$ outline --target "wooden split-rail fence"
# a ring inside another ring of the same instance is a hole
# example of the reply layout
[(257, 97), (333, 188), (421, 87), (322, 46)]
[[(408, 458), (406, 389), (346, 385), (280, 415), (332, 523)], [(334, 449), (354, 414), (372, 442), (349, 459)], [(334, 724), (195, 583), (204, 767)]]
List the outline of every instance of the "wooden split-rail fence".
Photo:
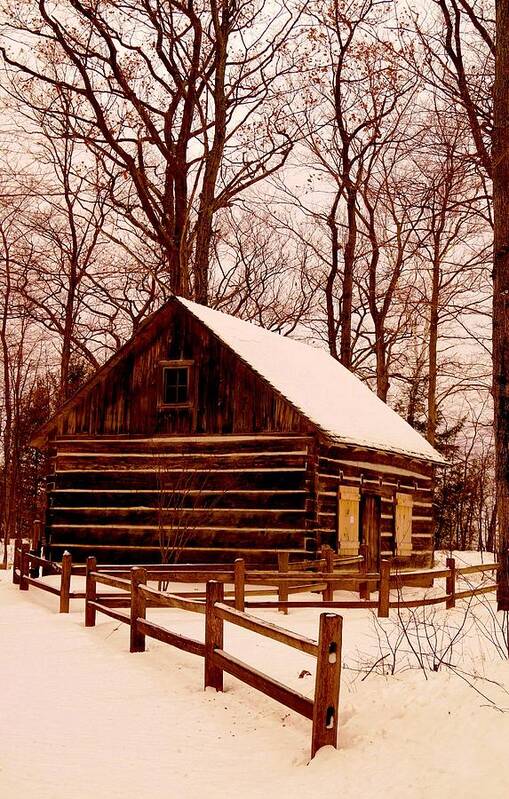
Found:
[[(150, 564), (145, 567), (159, 585), (171, 583), (205, 584), (211, 579), (233, 587), (224, 593), (225, 601), (241, 611), (247, 609), (274, 609), (286, 614), (290, 608), (375, 609), (380, 617), (387, 617), (390, 609), (416, 608), (431, 605), (445, 604), (447, 609), (454, 608), (456, 601), (497, 591), (497, 584), (494, 580), (489, 585), (471, 586), (458, 591), (459, 581), (472, 574), (497, 573), (501, 568), (500, 562), (458, 567), (454, 558), (447, 558), (445, 569), (426, 569), (415, 571), (391, 571), (390, 560), (381, 560), (379, 573), (367, 573), (363, 556), (346, 559), (337, 558), (329, 547), (323, 547), (321, 559), (289, 564), (287, 553), (280, 553), (278, 571), (271, 570), (249, 569), (244, 560), (239, 558), (232, 564)], [(85, 591), (71, 591), (71, 577), (86, 575), (86, 565), (74, 564), (69, 553), (64, 553), (61, 563), (49, 561), (30, 551), (28, 543), (15, 545), (13, 580), (23, 591), (33, 586), (59, 597), (60, 612), (69, 612), (70, 599), (85, 599)], [(435, 596), (424, 595), (412, 600), (404, 600), (400, 589), (406, 586), (417, 586), (427, 579), (432, 584), (438, 579), (445, 579), (445, 592)], [(102, 565), (97, 565), (97, 572), (128, 579), (133, 567), (129, 565)], [(334, 590), (358, 590), (359, 600), (334, 600)], [(205, 592), (194, 590), (190, 592), (178, 592), (179, 598), (205, 602)], [(50, 585), (38, 576), (39, 569), (45, 575), (60, 575), (59, 587)], [(321, 594), (321, 599), (290, 600), (290, 594), (311, 593)], [(357, 566), (357, 572), (335, 571), (353, 565)], [(377, 600), (371, 600), (371, 592), (378, 590)], [(391, 591), (397, 591), (397, 597), (391, 599)], [(276, 595), (276, 599), (267, 599), (271, 595)]]
[[(321, 613), (318, 642), (257, 618), (226, 604), (224, 600), (224, 583), (210, 579), (206, 584), (205, 600), (194, 600), (150, 588), (146, 583), (160, 578), (160, 573), (141, 567), (132, 567), (130, 580), (96, 571), (95, 557), (87, 561), (87, 581), (85, 611), (85, 626), (95, 626), (97, 612), (130, 626), (130, 652), (144, 652), (146, 637), (150, 637), (179, 649), (204, 658), (204, 688), (211, 687), (223, 691), (223, 676), (225, 672), (312, 721), (311, 758), (323, 745), (337, 746), (338, 709), (341, 665), (342, 619), (338, 614)], [(224, 649), (224, 622), (235, 625), (317, 658), (314, 699), (310, 699), (240, 660)], [(147, 619), (147, 609), (156, 607), (172, 608), (205, 615), (205, 642), (173, 632)], [(122, 594), (98, 595), (97, 585), (120, 590)], [(129, 603), (130, 612), (125, 614), (114, 606), (123, 601)]]
[[(324, 745), (337, 745), (338, 710), (341, 667), (342, 618), (337, 613), (321, 613), (318, 641), (312, 640), (249, 614), (245, 608), (271, 608), (287, 612), (290, 607), (320, 607), (329, 609), (374, 608), (380, 617), (387, 617), (391, 608), (414, 608), (442, 603), (452, 609), (457, 601), (496, 590), (496, 584), (484, 585), (458, 591), (458, 578), (477, 573), (498, 572), (499, 563), (482, 564), (458, 568), (454, 559), (448, 558), (445, 569), (391, 574), (390, 561), (382, 561), (379, 574), (366, 573), (363, 560), (357, 573), (339, 574), (334, 572), (337, 560), (331, 550), (323, 552), (324, 557), (308, 566), (324, 571), (303, 571), (302, 564), (289, 564), (286, 559), (280, 560), (278, 572), (248, 570), (243, 560), (237, 559), (232, 567), (218, 564), (182, 564), (171, 566), (162, 564), (142, 566), (98, 565), (95, 557), (88, 557), (86, 565), (73, 564), (69, 553), (65, 553), (60, 564), (50, 562), (29, 550), (27, 543), (15, 547), (13, 579), (23, 591), (32, 586), (59, 596), (60, 612), (69, 612), (70, 599), (85, 599), (85, 626), (94, 626), (98, 612), (130, 627), (130, 652), (144, 652), (146, 636), (204, 658), (204, 686), (223, 691), (223, 673), (227, 673), (312, 721), (311, 757)], [(317, 658), (314, 699), (307, 697), (253, 668), (224, 649), (224, 623), (228, 622)], [(172, 608), (205, 615), (205, 638), (203, 642), (167, 629), (147, 618), (147, 608)], [(446, 594), (403, 601), (398, 591), (398, 599), (391, 601), (391, 591), (424, 578), (446, 579)], [(161, 590), (161, 584), (170, 582), (205, 583), (206, 591), (178, 594)], [(334, 601), (334, 590), (346, 584), (358, 586), (361, 599), (357, 601)], [(266, 593), (271, 586), (277, 585), (278, 597), (276, 601), (251, 599), (245, 585), (259, 585), (256, 594)], [(290, 591), (321, 591), (322, 601), (288, 599)], [(60, 575), (60, 587), (49, 585), (35, 575), (40, 568), (44, 574)], [(86, 576), (85, 592), (71, 591), (72, 575)], [(370, 601), (372, 587), (378, 587), (378, 600)], [(234, 585), (234, 592), (225, 592), (225, 584)], [(149, 581), (158, 583), (158, 589), (148, 586)]]

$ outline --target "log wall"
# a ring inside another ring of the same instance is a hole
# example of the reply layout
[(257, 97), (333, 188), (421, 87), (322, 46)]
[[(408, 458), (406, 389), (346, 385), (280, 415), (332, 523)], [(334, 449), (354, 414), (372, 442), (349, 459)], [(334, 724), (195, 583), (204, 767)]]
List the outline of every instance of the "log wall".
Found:
[(289, 552), (293, 557), (307, 556), (316, 546), (313, 530), (316, 507), (313, 501), (313, 440), (304, 436), (253, 436), (127, 437), (62, 437), (55, 441), (53, 454), (54, 470), (49, 483), (46, 533), (51, 543), (51, 557), (58, 558), (64, 549), (70, 550), (74, 559), (81, 560), (89, 554), (96, 554), (103, 561), (158, 561), (160, 552), (160, 535), (179, 542), (180, 562), (233, 561), (235, 557), (244, 557), (249, 564), (276, 562), (276, 550)]

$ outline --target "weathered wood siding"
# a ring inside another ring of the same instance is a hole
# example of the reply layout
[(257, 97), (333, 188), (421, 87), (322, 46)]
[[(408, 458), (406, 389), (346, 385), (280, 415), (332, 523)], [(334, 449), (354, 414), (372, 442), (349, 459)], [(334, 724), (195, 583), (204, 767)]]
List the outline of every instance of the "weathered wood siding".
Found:
[[(63, 411), (59, 419), (55, 435), (168, 434), (172, 435), (201, 434), (248, 434), (268, 432), (310, 432), (311, 426), (301, 414), (203, 325), (178, 305), (171, 305), (135, 337), (114, 366), (106, 374), (99, 373), (94, 383)], [(192, 408), (161, 408), (162, 390), (162, 362), (166, 360), (192, 360)]]
[(250, 563), (276, 563), (275, 550), (286, 551), (297, 557), (315, 549), (313, 486), (313, 440), (308, 437), (279, 435), (253, 436), (232, 436), (155, 437), (66, 437), (55, 440), (54, 473), (50, 478), (46, 532), (51, 544), (51, 555), (56, 558), (67, 548), (79, 559), (94, 553), (103, 562), (122, 559), (126, 561), (159, 560), (161, 526), (178, 528), (183, 544), (180, 561), (232, 560), (242, 555)]
[(395, 552), (395, 496), (397, 492), (410, 494), (413, 499), (412, 520), (412, 553), (409, 557), (393, 559), (396, 567), (426, 567), (431, 565), (433, 556), (433, 535), (434, 531), (432, 499), (433, 493), (433, 469), (431, 465), (411, 458), (354, 447), (336, 446), (321, 444), (318, 454), (318, 532), (324, 542), (336, 547), (337, 537), (338, 489), (340, 485), (356, 487), (363, 491), (381, 495), (381, 557), (392, 557)]

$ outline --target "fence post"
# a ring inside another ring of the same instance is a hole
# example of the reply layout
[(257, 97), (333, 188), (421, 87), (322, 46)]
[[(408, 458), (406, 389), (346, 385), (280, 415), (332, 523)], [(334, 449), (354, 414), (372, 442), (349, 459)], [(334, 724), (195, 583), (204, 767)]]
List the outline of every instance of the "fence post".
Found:
[(446, 601), (446, 609), (454, 608), (455, 606), (456, 581), (455, 558), (446, 558), (446, 567), (450, 570), (450, 574), (446, 577), (446, 593), (448, 597)]
[(72, 573), (72, 559), (71, 555), (67, 550), (62, 555), (61, 570), (60, 599), (60, 613), (69, 613), (70, 601), (71, 575)]
[(95, 626), (96, 620), (96, 609), (89, 604), (91, 602), (95, 602), (97, 597), (97, 586), (95, 580), (91, 577), (91, 573), (96, 571), (97, 567), (96, 556), (88, 556), (86, 563), (86, 586), (85, 609), (85, 627), (91, 627)]
[(139, 585), (146, 585), (147, 579), (147, 573), (145, 569), (140, 567), (134, 567), (131, 571), (131, 603), (130, 626), (130, 652), (145, 652), (146, 635), (138, 630), (137, 619), (146, 619), (146, 598), (139, 589)]
[(509, 610), (509, 552), (504, 548), (498, 555), (498, 559), (500, 566), (497, 572), (497, 610)]
[[(363, 559), (360, 564), (360, 571), (363, 575), (367, 573), (367, 545), (363, 542), (359, 547), (359, 553), (362, 555)], [(368, 581), (359, 583), (359, 598), (369, 601), (370, 597), (370, 587)]]
[(223, 690), (223, 670), (214, 664), (214, 653), (215, 649), (222, 649), (224, 637), (223, 632), (223, 620), (216, 615), (214, 606), (216, 602), (222, 602), (224, 597), (224, 591), (223, 584), (215, 581), (209, 581), (206, 585), (206, 609), (205, 632), (205, 657), (204, 680), (204, 688), (212, 687), (219, 691)]
[[(32, 536), (32, 551), (35, 555), (40, 556), (41, 554), (41, 522), (39, 519), (35, 519), (33, 523)], [(32, 567), (30, 573), (31, 577), (36, 578), (39, 576), (40, 567), (38, 563)]]
[(390, 589), (390, 573), (391, 565), (390, 561), (386, 559), (382, 559), (380, 565), (379, 597), (378, 604), (378, 617), (387, 618), (389, 615)]
[(29, 545), (26, 541), (21, 544), (20, 561), (20, 577), (19, 586), (20, 590), (28, 590), (29, 588), (28, 578), (29, 574)]
[(313, 711), (311, 758), (323, 746), (328, 745), (337, 746), (338, 711), (341, 667), (342, 633), (342, 617), (332, 613), (321, 613), (320, 618), (320, 625)]
[[(325, 561), (325, 572), (328, 574), (332, 574), (334, 570), (334, 553), (329, 545), (322, 545), (321, 553), (322, 557)], [(322, 594), (324, 602), (332, 602), (334, 598), (333, 593), (333, 586), (331, 582), (328, 582)]]
[(237, 558), (234, 562), (234, 586), (235, 608), (240, 611), (245, 611), (245, 561), (241, 558)]
[[(289, 573), (289, 553), (285, 552), (278, 552), (278, 572)], [(289, 597), (288, 584), (287, 582), (282, 582), (278, 584), (278, 602), (287, 602)], [(286, 615), (288, 614), (288, 608), (278, 608), (278, 611)]]
[(17, 538), (15, 541), (14, 548), (13, 569), (13, 573), (12, 580), (14, 585), (20, 585), (20, 574), (19, 574), (21, 567), (20, 561), (20, 557), (21, 539)]

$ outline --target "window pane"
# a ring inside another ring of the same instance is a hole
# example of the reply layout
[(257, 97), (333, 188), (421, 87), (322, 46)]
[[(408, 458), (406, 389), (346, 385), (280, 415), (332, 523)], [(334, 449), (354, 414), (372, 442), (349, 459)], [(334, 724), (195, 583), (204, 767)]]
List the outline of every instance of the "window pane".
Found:
[(163, 371), (163, 400), (164, 404), (179, 404), (188, 402), (189, 398), (188, 383), (189, 370), (188, 367), (166, 367)]

